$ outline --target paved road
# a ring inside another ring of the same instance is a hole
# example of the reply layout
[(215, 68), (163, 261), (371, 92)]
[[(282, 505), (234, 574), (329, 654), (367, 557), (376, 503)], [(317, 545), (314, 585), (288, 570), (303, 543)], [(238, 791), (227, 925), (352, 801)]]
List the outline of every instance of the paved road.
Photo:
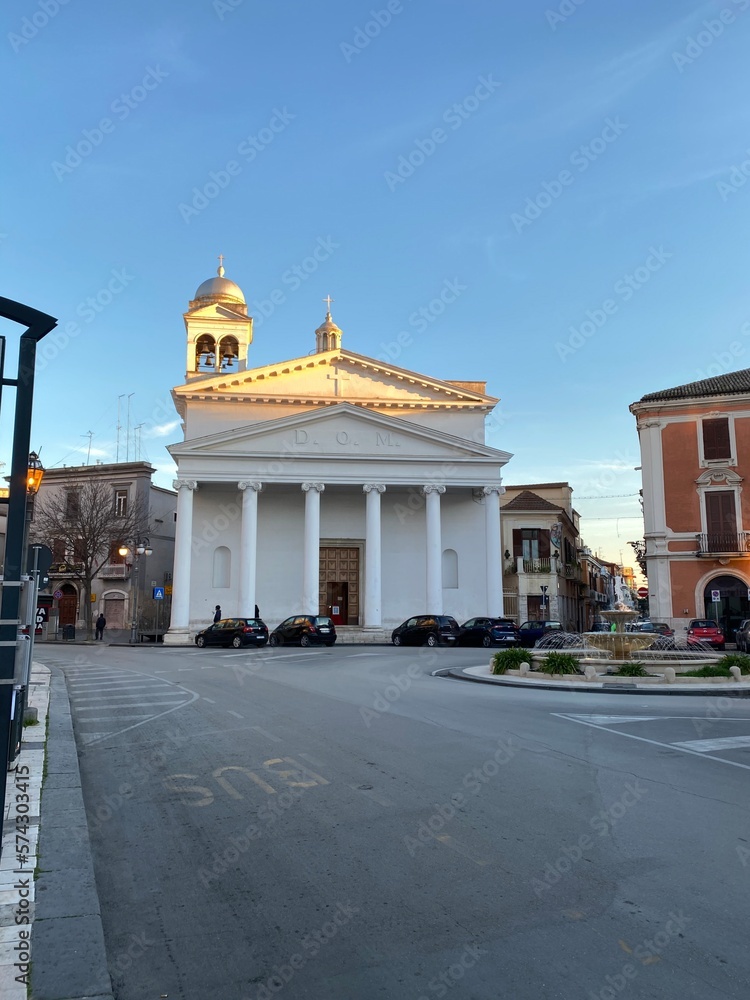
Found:
[(274, 995), (289, 1000), (406, 1000), (449, 996), (458, 1000), (643, 997), (707, 1000), (750, 996), (750, 955), (748, 951), (750, 704), (721, 698), (602, 695), (499, 688), (430, 676), (439, 667), (480, 663), (485, 651), (342, 647), (332, 650), (222, 651), (102, 648), (41, 647), (38, 657), (65, 670), (71, 695), (111, 973), (117, 1000), (263, 1000)]

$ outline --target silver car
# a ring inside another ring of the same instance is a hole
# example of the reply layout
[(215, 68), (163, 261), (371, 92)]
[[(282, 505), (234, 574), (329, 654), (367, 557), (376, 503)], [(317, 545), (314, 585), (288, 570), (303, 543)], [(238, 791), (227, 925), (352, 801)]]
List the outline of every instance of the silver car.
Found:
[(750, 619), (746, 619), (741, 622), (740, 627), (736, 630), (735, 637), (736, 646), (738, 651), (746, 652), (750, 652)]

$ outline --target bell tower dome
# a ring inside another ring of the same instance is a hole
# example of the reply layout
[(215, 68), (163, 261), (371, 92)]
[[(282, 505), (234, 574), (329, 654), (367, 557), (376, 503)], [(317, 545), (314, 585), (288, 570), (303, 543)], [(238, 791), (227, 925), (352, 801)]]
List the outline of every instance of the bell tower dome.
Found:
[(187, 337), (186, 378), (246, 370), (248, 350), (253, 338), (253, 320), (247, 313), (247, 305), (243, 292), (237, 284), (226, 278), (221, 254), (216, 275), (200, 284), (184, 315)]
[(330, 305), (333, 300), (329, 295), (324, 300), (327, 304), (328, 308), (324, 322), (316, 330), (316, 352), (319, 353), (339, 349), (341, 345), (342, 331), (331, 318)]

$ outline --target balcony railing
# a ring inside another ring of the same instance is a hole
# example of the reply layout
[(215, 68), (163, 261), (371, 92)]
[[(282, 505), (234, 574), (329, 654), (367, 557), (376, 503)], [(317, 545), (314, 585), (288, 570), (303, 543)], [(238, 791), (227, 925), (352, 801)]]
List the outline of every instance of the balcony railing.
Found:
[(699, 555), (720, 555), (746, 553), (750, 552), (750, 532), (741, 532), (703, 533), (697, 536)]
[(524, 572), (527, 573), (550, 574), (552, 570), (552, 566), (551, 559), (547, 558), (538, 558), (534, 559), (524, 559), (523, 564)]
[(123, 580), (128, 578), (130, 574), (130, 566), (124, 562), (120, 564), (109, 564), (102, 567), (97, 575), (103, 579)]

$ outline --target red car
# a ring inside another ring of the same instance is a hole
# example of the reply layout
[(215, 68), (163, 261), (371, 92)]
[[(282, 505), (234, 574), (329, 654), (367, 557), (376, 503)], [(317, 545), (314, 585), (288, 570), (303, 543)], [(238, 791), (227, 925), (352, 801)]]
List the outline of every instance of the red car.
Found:
[(713, 620), (706, 620), (694, 619), (689, 624), (687, 635), (687, 639), (688, 645), (695, 644), (699, 641), (703, 643), (707, 643), (721, 651), (725, 650), (725, 637), (717, 622)]

